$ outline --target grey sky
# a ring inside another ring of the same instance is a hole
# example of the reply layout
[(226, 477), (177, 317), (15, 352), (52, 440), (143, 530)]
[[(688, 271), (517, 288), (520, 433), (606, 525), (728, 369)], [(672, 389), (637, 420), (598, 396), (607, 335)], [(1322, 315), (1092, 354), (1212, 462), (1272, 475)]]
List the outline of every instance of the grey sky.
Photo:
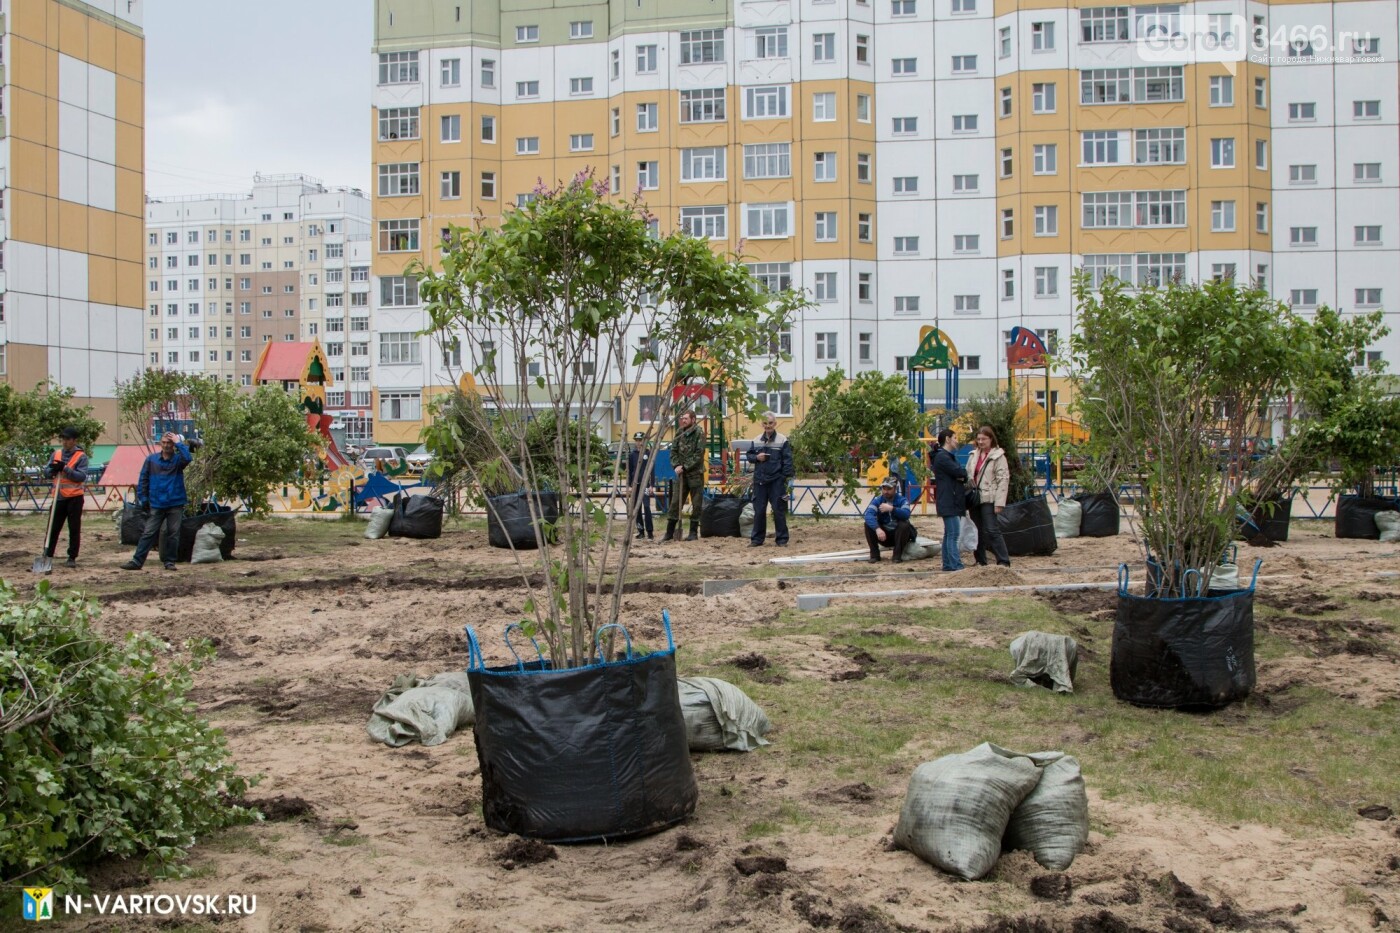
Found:
[(373, 0), (148, 0), (145, 7), (146, 63), (146, 189), (153, 197), (247, 191), (254, 173), (306, 173), (332, 185), (348, 185), (370, 191), (370, 97), (373, 81), (370, 52), (373, 36)]

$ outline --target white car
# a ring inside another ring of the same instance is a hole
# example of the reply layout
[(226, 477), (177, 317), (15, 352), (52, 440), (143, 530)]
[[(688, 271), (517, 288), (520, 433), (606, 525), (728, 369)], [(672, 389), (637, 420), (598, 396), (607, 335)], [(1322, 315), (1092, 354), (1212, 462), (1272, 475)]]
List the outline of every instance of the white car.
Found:
[(378, 472), (381, 468), (387, 471), (401, 463), (406, 464), (408, 459), (405, 449), (401, 447), (372, 447), (365, 449), (360, 458), (359, 465), (368, 473)]
[(406, 458), (410, 472), (419, 475), (423, 474), (434, 459), (432, 454), (425, 447), (421, 446), (414, 451), (408, 454)]

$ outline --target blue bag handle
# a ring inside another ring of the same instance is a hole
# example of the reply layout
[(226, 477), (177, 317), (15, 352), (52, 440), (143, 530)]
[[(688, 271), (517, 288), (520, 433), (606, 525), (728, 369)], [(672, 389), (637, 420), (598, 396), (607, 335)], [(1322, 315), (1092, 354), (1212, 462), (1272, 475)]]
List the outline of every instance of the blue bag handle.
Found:
[(1194, 568), (1189, 568), (1181, 574), (1181, 592), (1183, 598), (1190, 598), (1192, 594), (1187, 587), (1193, 575), (1195, 578), (1195, 591), (1194, 595), (1198, 597), (1202, 595), (1202, 577), (1199, 571)]
[(606, 659), (603, 657), (600, 640), (603, 633), (610, 629), (617, 629), (623, 633), (626, 643), (627, 659), (631, 661), (633, 653), (630, 635), (625, 626), (619, 623), (609, 623), (598, 628), (595, 632), (595, 657), (598, 663), (606, 663)]
[(1248, 589), (1248, 591), (1252, 593), (1254, 591), (1260, 568), (1262, 564), (1262, 558), (1256, 558), (1252, 572), (1250, 583)]
[(1127, 562), (1121, 562), (1118, 568), (1118, 589), (1119, 595), (1128, 595), (1130, 572)]
[(468, 642), (469, 652), (469, 659), (468, 670), (480, 671), (484, 669), (484, 661), (477, 637), (472, 627), (469, 625), (464, 627)]
[[(517, 630), (524, 634), (524, 630), (520, 623), (511, 623), (505, 628), (503, 637), (507, 647), (515, 658), (519, 669), (524, 672), (524, 663), (516, 651), (510, 640), (510, 634), (512, 630)], [(533, 637), (527, 634), (526, 636), (533, 646), (542, 665), (545, 660), (539, 645)]]
[(1225, 564), (1238, 565), (1237, 550), (1237, 546), (1233, 544), (1228, 544), (1225, 548), (1218, 564)]
[(675, 644), (673, 639), (671, 625), (668, 610), (663, 610), (662, 615), (663, 625), (667, 639), (668, 650), (674, 654), (675, 648)]

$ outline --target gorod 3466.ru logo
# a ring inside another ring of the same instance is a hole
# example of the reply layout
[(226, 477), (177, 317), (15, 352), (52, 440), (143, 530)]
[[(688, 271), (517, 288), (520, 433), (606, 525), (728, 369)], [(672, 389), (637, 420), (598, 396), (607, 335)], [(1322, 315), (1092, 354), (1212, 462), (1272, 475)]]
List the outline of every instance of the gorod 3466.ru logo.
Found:
[(23, 893), (22, 914), (24, 919), (30, 921), (53, 920), (54, 899), (53, 889), (47, 888), (24, 888)]

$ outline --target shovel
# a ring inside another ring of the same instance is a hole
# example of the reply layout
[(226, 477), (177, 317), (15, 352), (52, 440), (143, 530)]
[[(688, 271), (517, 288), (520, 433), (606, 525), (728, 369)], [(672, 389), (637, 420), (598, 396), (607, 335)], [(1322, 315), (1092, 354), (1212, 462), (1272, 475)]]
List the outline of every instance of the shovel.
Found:
[(40, 555), (36, 557), (31, 568), (31, 573), (42, 574), (50, 574), (53, 569), (52, 558), (45, 554), (54, 518), (58, 496), (58, 482), (56, 478), (54, 487), (51, 506)]

